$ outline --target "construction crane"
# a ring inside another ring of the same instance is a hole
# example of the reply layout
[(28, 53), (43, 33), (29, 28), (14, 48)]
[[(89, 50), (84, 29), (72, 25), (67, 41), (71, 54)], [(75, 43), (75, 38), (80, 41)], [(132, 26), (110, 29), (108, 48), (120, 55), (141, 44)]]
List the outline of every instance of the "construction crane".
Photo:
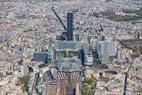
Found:
[(63, 27), (66, 32), (67, 30), (67, 29), (63, 22), (55, 10), (53, 6), (52, 8), (51, 8), (53, 12), (60, 22)]

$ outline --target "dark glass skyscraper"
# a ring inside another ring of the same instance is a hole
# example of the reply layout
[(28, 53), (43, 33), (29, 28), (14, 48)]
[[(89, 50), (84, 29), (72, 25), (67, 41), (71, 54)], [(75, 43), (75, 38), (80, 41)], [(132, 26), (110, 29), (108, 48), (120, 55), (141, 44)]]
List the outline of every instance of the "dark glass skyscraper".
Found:
[(73, 40), (73, 13), (68, 13), (67, 16), (67, 40)]

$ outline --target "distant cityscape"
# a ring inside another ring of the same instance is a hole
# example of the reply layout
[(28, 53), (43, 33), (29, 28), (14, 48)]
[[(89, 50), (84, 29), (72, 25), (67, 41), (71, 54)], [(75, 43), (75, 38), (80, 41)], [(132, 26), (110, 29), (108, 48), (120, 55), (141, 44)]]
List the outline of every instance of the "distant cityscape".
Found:
[(0, 0), (0, 95), (142, 95), (142, 0)]

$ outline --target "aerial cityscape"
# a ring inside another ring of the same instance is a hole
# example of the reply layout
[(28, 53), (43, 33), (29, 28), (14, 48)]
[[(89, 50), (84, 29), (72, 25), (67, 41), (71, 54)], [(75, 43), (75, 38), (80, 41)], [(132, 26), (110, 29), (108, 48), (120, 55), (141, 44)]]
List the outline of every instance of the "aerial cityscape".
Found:
[(142, 95), (142, 0), (0, 0), (0, 95)]

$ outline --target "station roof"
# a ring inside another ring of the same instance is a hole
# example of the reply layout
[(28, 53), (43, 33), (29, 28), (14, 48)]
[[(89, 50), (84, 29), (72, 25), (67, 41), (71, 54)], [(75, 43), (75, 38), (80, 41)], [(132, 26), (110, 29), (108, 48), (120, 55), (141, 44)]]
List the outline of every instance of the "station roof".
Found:
[(81, 44), (80, 41), (56, 41), (54, 44), (56, 50), (79, 50), (81, 48)]
[(79, 67), (80, 61), (81, 60), (76, 59), (72, 59), (68, 58), (70, 59), (66, 58), (61, 60), (60, 59), (59, 66), (59, 71), (69, 72), (73, 72), (80, 71), (80, 65)]

